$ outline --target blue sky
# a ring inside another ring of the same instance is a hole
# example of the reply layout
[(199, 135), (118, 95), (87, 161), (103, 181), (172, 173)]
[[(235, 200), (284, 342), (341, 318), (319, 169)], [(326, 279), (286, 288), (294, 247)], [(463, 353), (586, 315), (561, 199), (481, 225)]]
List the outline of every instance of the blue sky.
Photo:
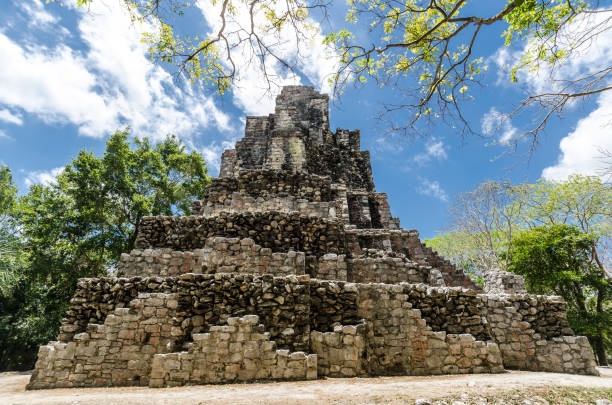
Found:
[[(209, 163), (210, 173), (216, 176), (221, 152), (243, 136), (244, 115), (266, 115), (273, 111), (273, 100), (262, 81), (260, 71), (253, 65), (238, 70), (239, 81), (233, 92), (220, 97), (199, 86), (190, 86), (169, 67), (164, 68), (149, 61), (140, 37), (143, 27), (132, 24), (117, 0), (95, 0), (88, 9), (78, 9), (70, 2), (45, 4), (40, 0), (1, 0), (0, 7), (3, 18), (0, 25), (0, 163), (10, 167), (22, 193), (32, 184), (49, 181), (83, 148), (102, 154), (107, 137), (117, 129), (130, 126), (135, 136), (159, 139), (169, 133), (177, 134), (188, 147), (202, 153)], [(523, 74), (520, 86), (508, 84), (500, 69), (520, 48), (502, 48), (501, 28), (486, 35), (477, 50), (489, 66), (481, 88), (473, 89), (474, 100), (466, 104), (467, 117), (475, 128), (484, 132), (484, 137), (460, 137), (457, 129), (441, 124), (432, 128), (428, 136), (405, 137), (387, 134), (387, 123), (376, 119), (383, 101), (397, 101), (398, 91), (369, 84), (358, 88), (349, 87), (343, 95), (331, 100), (331, 128), (361, 129), (363, 149), (370, 149), (377, 190), (388, 194), (393, 214), (400, 217), (403, 228), (418, 229), (424, 238), (432, 237), (448, 224), (447, 209), (456, 194), (474, 189), (485, 180), (509, 180), (513, 182), (533, 182), (541, 178), (561, 180), (571, 173), (597, 174), (603, 164), (597, 149), (612, 151), (612, 95), (604, 93), (586, 103), (578, 103), (552, 119), (535, 152), (527, 158), (522, 154), (529, 144), (520, 141), (516, 153), (506, 144), (529, 125), (528, 121), (514, 120), (498, 128), (493, 124), (497, 115), (511, 110), (527, 91), (546, 89), (546, 76), (542, 74)], [(321, 34), (316, 34), (314, 43), (299, 52), (305, 61), (298, 77), (291, 76), (279, 66), (271, 66), (280, 84), (311, 84), (325, 92), (329, 91), (325, 80), (333, 72), (334, 55), (320, 45)], [(612, 39), (608, 31), (599, 41), (594, 43), (560, 73), (567, 76), (610, 64), (612, 60)], [(203, 31), (218, 26), (218, 10), (201, 0), (182, 28), (188, 31), (195, 27)], [(330, 21), (314, 25), (322, 31), (343, 26), (342, 2), (335, 2)], [(296, 52), (289, 39), (281, 54), (291, 59)]]

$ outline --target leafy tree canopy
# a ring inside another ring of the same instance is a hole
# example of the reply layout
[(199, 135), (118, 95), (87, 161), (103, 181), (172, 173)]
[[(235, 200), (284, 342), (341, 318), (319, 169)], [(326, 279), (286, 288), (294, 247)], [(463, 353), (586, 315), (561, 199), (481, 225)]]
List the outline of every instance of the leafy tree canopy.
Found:
[(602, 270), (592, 259), (595, 243), (595, 238), (573, 226), (564, 224), (557, 224), (537, 227), (520, 233), (514, 240), (511, 251), (509, 269), (515, 273), (523, 275), (530, 291), (535, 293), (561, 295), (568, 303), (568, 315), (570, 323), (577, 333), (586, 335), (590, 340), (595, 350), (600, 365), (607, 365), (606, 346), (612, 349), (612, 281), (605, 276)]
[[(605, 269), (604, 262), (610, 260), (610, 244), (612, 236), (612, 186), (595, 177), (575, 175), (570, 177), (565, 181), (552, 181), (542, 180), (533, 184), (522, 184), (514, 186), (509, 183), (489, 181), (482, 184), (476, 189), (462, 194), (456, 197), (450, 208), (450, 212), (452, 220), (448, 231), (428, 242), (434, 244), (450, 235), (461, 235), (461, 243), (465, 245), (463, 249), (463, 255), (469, 255), (469, 261), (479, 267), (481, 272), (494, 268), (506, 269), (514, 238), (519, 231), (545, 225), (566, 224), (576, 226), (580, 231), (592, 235), (595, 239), (594, 259), (601, 269)], [(456, 249), (445, 250), (446, 243), (436, 247), (441, 253), (452, 258)]]
[[(393, 129), (409, 132), (421, 127), (418, 123), (442, 119), (456, 127), (460, 122), (465, 133), (475, 132), (464, 114), (464, 103), (474, 97), (487, 63), (480, 47), (484, 40), (503, 31), (499, 44), (509, 46), (517, 57), (508, 62), (506, 77), (509, 82), (520, 82), (522, 77), (537, 72), (547, 76), (549, 87), (530, 94), (512, 111), (500, 117), (499, 126), (507, 119), (524, 111), (534, 115), (534, 126), (526, 133), (532, 136), (533, 146), (552, 114), (561, 112), (572, 101), (611, 90), (610, 80), (611, 66), (577, 71), (568, 79), (564, 66), (587, 50), (592, 42), (612, 28), (612, 9), (596, 0), (512, 0), (483, 3), (467, 0), (347, 0), (346, 26), (333, 28), (325, 33), (324, 43), (333, 49), (339, 60), (338, 70), (332, 81), (339, 92), (349, 82), (360, 84), (372, 80), (381, 85), (397, 87), (398, 102), (385, 106), (388, 112), (407, 110), (401, 121)], [(153, 27), (143, 38), (149, 45), (152, 59), (176, 65), (194, 80), (211, 84), (220, 92), (225, 92), (234, 84), (243, 59), (258, 66), (268, 83), (275, 81), (270, 64), (280, 62), (287, 69), (297, 72), (301, 64), (299, 48), (291, 61), (284, 58), (282, 51), (284, 44), (282, 32), (292, 32), (298, 48), (307, 47), (316, 39), (321, 25), (314, 20), (327, 21), (331, 12), (338, 12), (338, 7), (328, 0), (208, 0), (197, 4), (175, 0), (116, 0), (123, 3), (135, 19), (151, 22)], [(219, 11), (219, 23), (212, 32), (185, 32), (181, 19), (193, 9), (205, 5)], [(77, 0), (78, 5), (85, 6), (97, 0)]]
[(11, 219), (14, 227), (9, 243), (4, 244), (0, 233), (0, 369), (31, 368), (39, 345), (53, 339), (75, 289), (77, 278), (103, 276), (113, 269), (121, 253), (132, 249), (142, 216), (155, 215), (186, 214), (190, 212), (191, 202), (202, 197), (209, 180), (203, 158), (195, 152), (187, 153), (177, 137), (171, 136), (154, 145), (146, 139), (136, 139), (133, 146), (128, 140), (129, 131), (125, 130), (112, 134), (107, 143), (104, 155), (98, 158), (88, 151), (81, 151), (51, 185), (33, 185), (26, 194), (15, 200), (14, 188), (8, 169), (0, 171), (0, 181), (7, 184), (0, 191), (1, 201), (10, 201), (4, 206), (12, 206)]

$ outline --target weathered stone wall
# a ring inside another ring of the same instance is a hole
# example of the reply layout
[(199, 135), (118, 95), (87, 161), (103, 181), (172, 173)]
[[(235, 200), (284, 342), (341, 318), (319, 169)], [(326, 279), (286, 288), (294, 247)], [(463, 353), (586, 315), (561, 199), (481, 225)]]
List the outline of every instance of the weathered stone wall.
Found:
[(207, 239), (203, 251), (203, 257), (208, 273), (240, 273), (271, 274), (276, 276), (291, 275), (305, 275), (305, 253), (291, 250), (285, 253), (279, 252), (274, 252), (269, 248), (264, 248), (256, 244), (252, 238), (234, 238), (215, 237)]
[(476, 284), (464, 273), (462, 269), (458, 268), (443, 257), (420, 241), (418, 232), (414, 230), (408, 231), (408, 237), (404, 244), (406, 251), (410, 258), (416, 261), (422, 261), (433, 268), (439, 269), (444, 277), (445, 284), (449, 286), (459, 286), (479, 291), (482, 291), (481, 287)]
[[(359, 284), (311, 279), (307, 276), (273, 277), (233, 274), (188, 274), (172, 277), (145, 277), (82, 279), (62, 326), (58, 342), (41, 347), (38, 362), (29, 388), (122, 385), (146, 385), (154, 375), (154, 386), (201, 382), (221, 382), (236, 378), (241, 379), (311, 378), (318, 363), (305, 353), (320, 355), (319, 373), (332, 376), (501, 372), (502, 367), (590, 374), (597, 374), (594, 358), (586, 338), (572, 336), (565, 317), (565, 305), (559, 298), (525, 295), (485, 295), (459, 288), (436, 288), (420, 284)], [(257, 325), (261, 319), (262, 327), (249, 326), (251, 335), (241, 335), (242, 329), (231, 328), (237, 321)], [(215, 352), (226, 367), (222, 369), (201, 365), (213, 361)], [(220, 341), (233, 345), (214, 351), (209, 348)], [(241, 321), (229, 319), (252, 314), (259, 316)], [(285, 370), (284, 365), (295, 360), (287, 374), (272, 369)], [(239, 365), (250, 371), (234, 375)], [(359, 325), (355, 331), (348, 325)], [(289, 350), (303, 353), (289, 354)]]
[(361, 322), (361, 318), (358, 314), (358, 285), (351, 283), (320, 280), (310, 280), (310, 329), (324, 332), (333, 331), (336, 324), (351, 325), (357, 324)]
[(320, 141), (322, 138), (322, 132), (329, 128), (329, 98), (327, 95), (318, 93), (313, 87), (307, 86), (285, 86), (276, 99), (276, 104), (278, 109), (293, 107), (295, 111), (294, 119), (311, 139)]
[(372, 217), (367, 193), (351, 193), (347, 194), (349, 213), (350, 223), (355, 225), (359, 228), (372, 228)]
[(221, 159), (221, 163), (219, 173), (219, 178), (223, 178), (236, 176), (238, 173), (238, 157), (236, 149), (226, 149), (222, 154)]
[(251, 238), (260, 246), (270, 248), (275, 252), (285, 252), (292, 250), (302, 251), (306, 254), (318, 256), (328, 253), (341, 253), (345, 251), (344, 234), (341, 222), (314, 217), (307, 217), (301, 216), (297, 213), (265, 212), (261, 213), (242, 213), (238, 214), (222, 213), (217, 218), (206, 218), (197, 216), (175, 217), (144, 217), (141, 221), (135, 247), (140, 249), (153, 248), (169, 248), (177, 250), (190, 250), (203, 248), (207, 239), (216, 236), (246, 238)]
[(444, 280), (444, 284), (448, 286), (460, 286), (481, 291), (481, 288), (468, 278), (462, 270), (457, 268), (451, 263), (426, 246), (420, 241), (418, 232), (414, 230), (374, 229), (353, 229), (345, 229), (347, 250), (354, 258), (368, 254), (367, 250), (379, 250), (385, 252), (392, 252), (405, 255), (409, 259), (417, 263), (422, 266), (427, 266), (439, 270), (442, 274)]
[(273, 170), (251, 170), (239, 172), (238, 177), (221, 178), (213, 179), (207, 190), (207, 197), (203, 200), (193, 201), (192, 215), (215, 216), (222, 212), (296, 211), (305, 216), (317, 216), (325, 218), (337, 218), (361, 228), (397, 228), (397, 219), (391, 216), (386, 194), (363, 191), (346, 193), (346, 187), (332, 182), (328, 176), (319, 176), (301, 172), (295, 173)]
[[(266, 148), (267, 138), (273, 121), (271, 116), (258, 117), (246, 116), (245, 137), (236, 143), (236, 167), (234, 167), (234, 171), (237, 169), (260, 169), (263, 163), (264, 155)], [(226, 166), (222, 162), (222, 167)]]
[(78, 334), (86, 331), (89, 324), (103, 324), (107, 316), (117, 308), (128, 307), (131, 301), (142, 293), (154, 293), (177, 294), (179, 306), (173, 319), (185, 330), (184, 339), (190, 339), (190, 334), (206, 332), (211, 325), (223, 325), (228, 318), (250, 314), (257, 314), (280, 348), (303, 350), (308, 347), (310, 327), (309, 294), (310, 285), (308, 276), (273, 277), (269, 275), (227, 274), (196, 274), (189, 274), (173, 277), (150, 277), (81, 279), (61, 327), (58, 341), (69, 342)]
[(117, 266), (117, 275), (120, 277), (145, 276), (174, 276), (187, 273), (202, 273), (204, 261), (203, 250), (199, 249), (192, 251), (176, 251), (166, 248), (164, 249), (135, 249), (129, 253), (123, 253), (121, 256)]
[(308, 380), (317, 378), (317, 355), (276, 349), (276, 343), (270, 340), (270, 334), (266, 332), (263, 324), (259, 325), (259, 317), (255, 315), (249, 315), (239, 318), (228, 318), (227, 325), (211, 327), (209, 333), (193, 334), (193, 341), (188, 351), (154, 355), (149, 386), (156, 387), (178, 386), (196, 384), (247, 382), (261, 380)]
[(144, 385), (148, 384), (153, 354), (172, 351), (185, 332), (174, 319), (179, 305), (176, 294), (142, 293), (125, 308), (118, 308), (106, 317), (103, 324), (89, 324), (85, 331), (75, 334), (70, 342), (54, 342), (40, 347), (36, 367), (27, 389), (37, 389), (70, 387), (117, 386)]
[(477, 341), (471, 334), (448, 334), (444, 331), (435, 332), (431, 329), (419, 310), (415, 309), (406, 290), (411, 288), (405, 284), (397, 285), (370, 284), (359, 286), (359, 315), (364, 318), (367, 326), (367, 372), (372, 375), (424, 375), (428, 374), (502, 372), (502, 359), (497, 345), (493, 342)]
[(134, 277), (81, 279), (56, 341), (42, 347), (29, 388), (123, 385), (165, 386), (271, 379), (311, 379), (319, 375), (342, 376), (501, 372), (503, 364), (511, 368), (596, 374), (594, 357), (585, 338), (573, 336), (567, 325), (564, 303), (560, 299), (526, 295), (520, 279), (508, 274), (488, 275), (487, 296), (461, 271), (420, 241), (418, 232), (399, 229), (399, 221), (392, 217), (386, 195), (375, 191), (368, 151), (360, 151), (360, 131), (329, 130), (328, 98), (309, 87), (289, 86), (279, 94), (274, 115), (246, 118), (245, 138), (235, 144), (237, 149), (223, 152), (220, 179), (212, 181), (205, 200), (194, 202), (192, 217), (148, 217), (141, 220), (134, 251), (121, 257), (117, 272)]
[(323, 280), (330, 280), (347, 281), (348, 273), (348, 266), (346, 258), (346, 255), (341, 255), (330, 253), (318, 258), (318, 264), (311, 274), (312, 277)]
[(596, 365), (592, 351), (586, 338), (575, 336), (567, 324), (565, 302), (559, 297), (538, 296), (523, 294), (515, 295), (481, 295), (485, 314), (489, 322), (494, 339), (499, 345), (505, 368), (597, 375)]
[[(206, 240), (204, 249), (188, 252), (172, 251), (168, 249), (156, 249), (134, 250), (130, 255), (124, 254), (119, 264), (120, 275), (143, 276), (194, 273), (241, 273), (283, 275), (306, 273), (306, 261), (304, 252), (274, 252), (269, 248), (264, 248), (257, 244), (250, 238), (232, 238), (214, 237)], [(392, 283), (407, 282), (443, 286), (443, 281), (440, 272), (409, 260), (402, 254), (388, 253), (373, 249), (364, 249), (362, 257), (351, 259), (344, 255), (326, 254), (316, 259), (316, 265), (307, 271), (312, 277), (324, 280), (335, 280), (362, 283), (372, 282), (379, 283)], [(433, 278), (438, 274), (438, 279)]]
[(454, 334), (471, 334), (478, 340), (485, 341), (491, 339), (488, 322), (482, 311), (482, 303), (478, 294), (472, 290), (468, 290), (458, 287), (448, 288), (432, 287), (424, 284), (410, 285), (402, 284), (404, 293), (414, 309), (419, 309), (423, 318), (434, 331), (444, 331)]
[(311, 331), (311, 346), (313, 351), (317, 356), (317, 371), (319, 376), (342, 377), (366, 376), (366, 371), (364, 368), (366, 343), (365, 338), (366, 330), (365, 323), (355, 325), (335, 325), (333, 331), (327, 332)]
[(483, 304), (476, 292), (459, 288), (436, 288), (421, 284), (413, 284), (403, 283), (395, 285), (383, 284), (366, 284), (335, 281), (311, 280), (310, 292), (311, 296), (311, 330), (326, 331), (332, 331), (334, 324), (350, 325), (359, 323), (362, 318), (368, 318), (362, 312), (362, 306), (364, 301), (370, 300), (369, 293), (374, 297), (379, 295), (381, 312), (386, 304), (389, 310), (395, 308), (397, 299), (407, 303), (410, 308), (418, 309), (420, 318), (434, 331), (443, 331), (454, 334), (471, 334), (478, 340), (491, 340), (488, 323), (481, 308)]
[(275, 170), (251, 170), (247, 171), (241, 171), (237, 177), (213, 179), (206, 189), (206, 202), (224, 204), (226, 200), (231, 199), (233, 193), (237, 192), (244, 196), (267, 199), (278, 196), (287, 197), (291, 196), (297, 199), (303, 199), (314, 202), (331, 201), (335, 198), (331, 185), (331, 179), (325, 176), (321, 176), (305, 173), (291, 173)]
[(430, 267), (424, 267), (403, 257), (387, 257), (361, 257), (348, 260), (349, 264), (348, 281), (362, 283), (369, 282), (394, 284), (402, 282), (419, 283), (427, 283)]
[(325, 202), (313, 202), (302, 199), (297, 199), (293, 197), (275, 197), (267, 199), (244, 196), (238, 193), (234, 193), (231, 199), (225, 200), (225, 204), (211, 204), (210, 202), (205, 205), (200, 205), (196, 202), (193, 209), (194, 215), (201, 215), (205, 217), (216, 217), (223, 213), (258, 212), (274, 211), (283, 212), (297, 212), (303, 216), (314, 216), (324, 218), (337, 219), (343, 219), (339, 214), (338, 207), (342, 206), (341, 201)]
[[(336, 136), (330, 132), (324, 134), (324, 143), (316, 143), (307, 139), (305, 143), (306, 149), (306, 159), (305, 170), (311, 173), (323, 176), (329, 176), (336, 183), (344, 183), (351, 189), (357, 190), (374, 191), (374, 186), (370, 162), (370, 155), (368, 151), (355, 151), (339, 142), (337, 135)], [(338, 129), (337, 134), (342, 131)]]
[(483, 277), (485, 285), (483, 290), (487, 294), (526, 294), (527, 292), (525, 286), (523, 277), (519, 275), (510, 272), (498, 270), (491, 270), (484, 272)]

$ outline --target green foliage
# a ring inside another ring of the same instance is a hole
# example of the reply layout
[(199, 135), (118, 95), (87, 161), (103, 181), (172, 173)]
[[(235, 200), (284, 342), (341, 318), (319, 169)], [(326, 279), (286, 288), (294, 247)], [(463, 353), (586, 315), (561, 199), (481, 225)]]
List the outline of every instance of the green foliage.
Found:
[(37, 311), (37, 300), (30, 292), (25, 274), (27, 261), (26, 255), (23, 251), (23, 242), (20, 236), (19, 225), (15, 215), (17, 208), (17, 188), (12, 179), (11, 173), (8, 167), (1, 167), (0, 172), (0, 371), (11, 369), (28, 369), (36, 358), (36, 348), (31, 345), (32, 337), (41, 335), (42, 326), (46, 320), (43, 312)]
[[(452, 220), (450, 231), (438, 236), (443, 239), (457, 235), (462, 249), (470, 257), (470, 261), (484, 271), (495, 267), (505, 269), (510, 255), (510, 251), (516, 232), (522, 229), (528, 229), (543, 225), (570, 224), (595, 238), (595, 258), (604, 260), (609, 254), (609, 242), (612, 235), (612, 187), (596, 177), (574, 175), (561, 182), (542, 180), (534, 184), (523, 184), (514, 186), (506, 182), (485, 182), (472, 191), (459, 195), (453, 203), (450, 209)], [(457, 248), (450, 249), (442, 245), (440, 252), (452, 259), (456, 254)]]
[(558, 225), (543, 226), (523, 231), (514, 239), (509, 270), (524, 276), (529, 289), (535, 293), (560, 295), (570, 301), (574, 293), (575, 282), (581, 285), (592, 284), (599, 274), (599, 269), (592, 264), (590, 260), (594, 239), (591, 235), (585, 234), (576, 228), (569, 225), (557, 224)]
[(528, 197), (524, 212), (524, 219), (531, 227), (543, 224), (552, 224), (565, 223), (574, 225), (584, 232), (592, 234), (599, 240), (612, 236), (612, 186), (608, 183), (603, 183), (601, 178), (578, 175), (572, 175), (565, 181), (558, 182), (542, 180), (537, 183), (519, 186)]
[[(57, 178), (57, 182), (50, 185), (35, 185), (24, 195), (17, 200), (11, 191), (12, 199), (6, 199), (11, 207), (11, 229), (5, 232), (0, 228), (0, 370), (31, 368), (40, 344), (53, 339), (75, 289), (77, 278), (103, 276), (111, 272), (121, 253), (133, 248), (139, 222), (143, 216), (181, 214), (189, 213), (192, 200), (202, 198), (209, 180), (203, 158), (195, 152), (187, 153), (177, 137), (171, 136), (154, 146), (146, 139), (136, 139), (132, 148), (128, 140), (128, 131), (119, 131), (109, 138), (104, 155), (98, 158), (88, 151), (81, 151)], [(8, 180), (9, 185), (2, 190), (13, 190), (14, 184)]]
[(17, 188), (12, 179), (10, 169), (3, 165), (0, 169), (0, 297), (5, 297), (10, 295), (13, 287), (16, 283), (19, 277), (19, 271), (21, 262), (21, 258), (19, 254), (20, 242), (18, 235), (17, 225), (13, 215), (17, 199)]
[(568, 304), (568, 319), (572, 328), (579, 334), (586, 335), (593, 345), (602, 365), (606, 364), (606, 349), (611, 350), (610, 341), (612, 334), (612, 284), (598, 265), (594, 263), (592, 257), (595, 246), (595, 237), (581, 231), (576, 227), (564, 224), (556, 224), (533, 228), (522, 232), (514, 239), (509, 269), (524, 276), (528, 289), (532, 292), (542, 294), (553, 294), (562, 296)]
[(200, 198), (209, 180), (202, 157), (194, 152), (187, 154), (176, 137), (168, 137), (161, 143), (154, 146), (146, 139), (142, 140), (136, 139), (134, 151), (130, 149), (127, 131), (120, 131), (110, 137), (103, 158), (97, 158), (88, 152), (82, 151), (58, 178), (58, 188), (72, 201), (78, 212), (77, 228), (88, 241), (87, 251), (97, 251), (104, 255), (104, 263), (111, 264), (117, 260), (121, 252), (132, 249), (140, 219), (148, 215), (166, 215), (190, 213), (192, 199)]
[(13, 182), (11, 173), (9, 168), (3, 165), (0, 169), (0, 215), (5, 215), (9, 213), (14, 206), (16, 200), (17, 192), (17, 188)]
[(482, 251), (476, 251), (470, 244), (470, 235), (464, 232), (455, 231), (438, 234), (434, 238), (423, 240), (426, 245), (442, 255), (464, 271), (472, 280), (481, 285), (483, 284), (482, 255)]
[(487, 181), (478, 186), (475, 190), (462, 194), (456, 197), (450, 210), (453, 219), (451, 232), (460, 234), (464, 251), (464, 255), (468, 255), (470, 263), (481, 271), (486, 271), (492, 269), (506, 270), (506, 260), (511, 243), (513, 234), (517, 230), (523, 202), (521, 190), (511, 186), (508, 182), (501, 182)]

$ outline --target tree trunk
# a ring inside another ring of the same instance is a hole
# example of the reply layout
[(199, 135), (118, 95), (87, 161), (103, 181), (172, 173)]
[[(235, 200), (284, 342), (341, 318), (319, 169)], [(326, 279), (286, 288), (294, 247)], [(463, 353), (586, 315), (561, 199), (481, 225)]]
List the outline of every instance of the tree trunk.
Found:
[(597, 361), (599, 366), (606, 366), (608, 365), (606, 353), (603, 338), (600, 333), (596, 336), (592, 337), (591, 342)]

